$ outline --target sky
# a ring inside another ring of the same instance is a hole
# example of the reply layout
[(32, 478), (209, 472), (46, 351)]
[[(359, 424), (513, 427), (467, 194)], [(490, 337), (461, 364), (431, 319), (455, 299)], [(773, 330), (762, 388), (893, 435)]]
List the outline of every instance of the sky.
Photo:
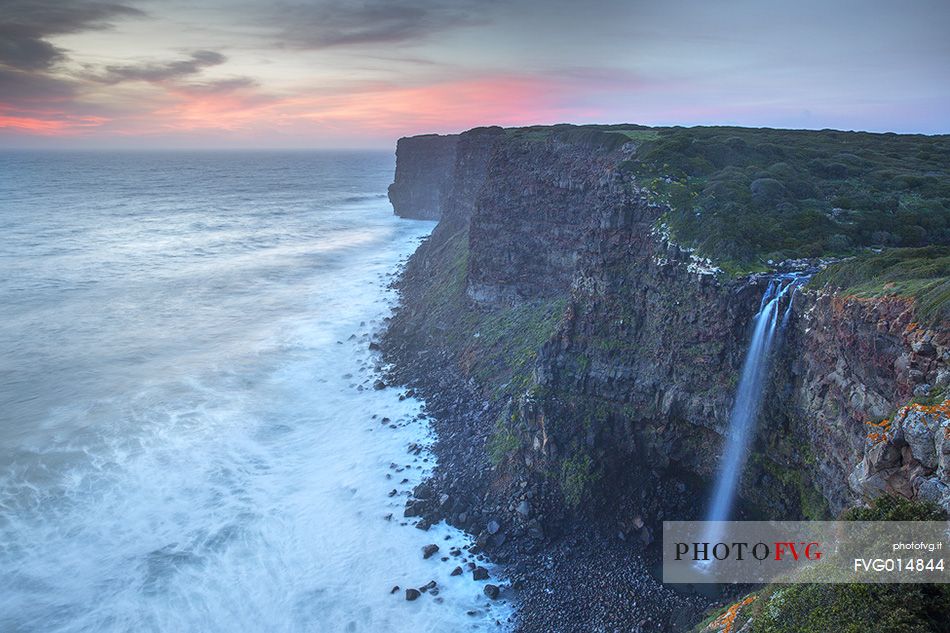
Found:
[(626, 122), (653, 125), (730, 125), (932, 133), (950, 133), (950, 0), (586, 0), (354, 0), (0, 0), (0, 147), (390, 148), (397, 137), (428, 132), (451, 133), (482, 125)]

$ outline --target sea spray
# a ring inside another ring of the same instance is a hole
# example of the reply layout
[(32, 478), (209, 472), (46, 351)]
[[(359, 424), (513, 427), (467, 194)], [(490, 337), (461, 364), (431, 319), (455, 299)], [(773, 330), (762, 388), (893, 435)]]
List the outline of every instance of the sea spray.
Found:
[[(397, 219), (381, 197), (392, 177), (392, 155), (380, 152), (0, 153), (0, 222), (4, 227), (4, 257), (0, 258), (0, 554), (0, 632), (72, 633), (95, 631), (236, 632), (499, 631), (510, 615), (510, 593), (490, 603), (473, 575), (450, 576), (454, 566), (468, 563), (470, 537), (442, 523), (420, 531), (403, 519), (406, 497), (434, 466), (434, 456), (407, 454), (408, 445), (427, 445), (433, 440), (416, 398), (400, 398), (400, 388), (372, 389), (378, 359), (369, 348), (370, 338), (389, 314), (395, 291), (388, 285), (396, 268), (434, 224)], [(407, 603), (404, 591), (436, 581), (440, 592)], [(432, 542), (460, 556), (422, 558), (422, 548)], [(497, 569), (480, 561), (504, 585)]]

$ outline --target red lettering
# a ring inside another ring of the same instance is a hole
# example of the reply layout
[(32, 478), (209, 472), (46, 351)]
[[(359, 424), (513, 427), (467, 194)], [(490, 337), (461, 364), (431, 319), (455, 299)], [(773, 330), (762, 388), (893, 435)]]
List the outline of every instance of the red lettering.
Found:
[(794, 561), (799, 561), (799, 555), (793, 542), (775, 542), (775, 561), (781, 561), (784, 557), (784, 549), (789, 549)]

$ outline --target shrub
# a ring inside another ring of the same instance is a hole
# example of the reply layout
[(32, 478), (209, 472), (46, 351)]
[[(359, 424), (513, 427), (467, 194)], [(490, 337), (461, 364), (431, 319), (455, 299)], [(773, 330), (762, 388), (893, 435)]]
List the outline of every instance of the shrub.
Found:
[(592, 467), (591, 459), (586, 453), (580, 452), (565, 460), (561, 463), (560, 483), (563, 496), (568, 506), (575, 508), (579, 506), (585, 493), (596, 480)]
[(666, 220), (676, 240), (717, 261), (731, 260), (748, 270), (756, 269), (768, 253), (781, 251), (791, 257), (818, 256), (872, 246), (950, 244), (950, 136), (933, 137), (846, 132), (699, 127), (695, 128), (657, 128), (657, 138), (645, 141), (626, 167), (643, 182), (659, 183), (656, 190), (673, 209)]
[(785, 196), (786, 190), (785, 186), (778, 180), (771, 178), (759, 178), (750, 183), (750, 191), (755, 202), (762, 204), (768, 204), (777, 202)]

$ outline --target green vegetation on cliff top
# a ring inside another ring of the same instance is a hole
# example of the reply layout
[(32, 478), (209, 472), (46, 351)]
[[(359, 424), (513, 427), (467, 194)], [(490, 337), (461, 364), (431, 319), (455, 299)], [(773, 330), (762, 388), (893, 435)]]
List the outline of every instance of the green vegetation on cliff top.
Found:
[(656, 128), (627, 124), (538, 126), (508, 129), (508, 135), (530, 141), (556, 140), (615, 151), (634, 141), (637, 150), (618, 166), (646, 187), (654, 201), (669, 205), (670, 211), (662, 218), (674, 240), (715, 261), (726, 273), (737, 274), (768, 270), (772, 263), (798, 258), (843, 257), (851, 258), (829, 269), (815, 280), (861, 297), (904, 296), (915, 298), (924, 321), (936, 320), (950, 315), (950, 191), (950, 135), (934, 136), (732, 127)]
[(938, 320), (950, 317), (950, 246), (930, 246), (922, 248), (894, 249), (879, 253), (865, 254), (830, 266), (815, 276), (811, 285), (818, 287), (832, 287), (850, 295), (866, 298), (890, 296), (910, 297), (916, 300), (918, 317), (925, 322)]
[(653, 128), (633, 125), (581, 126), (513, 128), (508, 134), (529, 139), (555, 138), (615, 150), (631, 140), (640, 144), (632, 157), (621, 165), (672, 208), (665, 220), (675, 240), (715, 260), (733, 262), (748, 271), (767, 262), (791, 258), (852, 255), (868, 247), (915, 247), (950, 244), (950, 137), (833, 131), (786, 130), (729, 127)]
[(849, 254), (862, 247), (887, 246), (919, 247), (934, 244), (950, 244), (950, 137), (907, 136), (831, 131), (797, 131), (731, 128), (664, 129), (657, 140), (642, 144), (630, 167), (640, 175), (659, 179), (672, 207), (668, 220), (673, 236), (710, 257), (750, 263), (791, 258)]

